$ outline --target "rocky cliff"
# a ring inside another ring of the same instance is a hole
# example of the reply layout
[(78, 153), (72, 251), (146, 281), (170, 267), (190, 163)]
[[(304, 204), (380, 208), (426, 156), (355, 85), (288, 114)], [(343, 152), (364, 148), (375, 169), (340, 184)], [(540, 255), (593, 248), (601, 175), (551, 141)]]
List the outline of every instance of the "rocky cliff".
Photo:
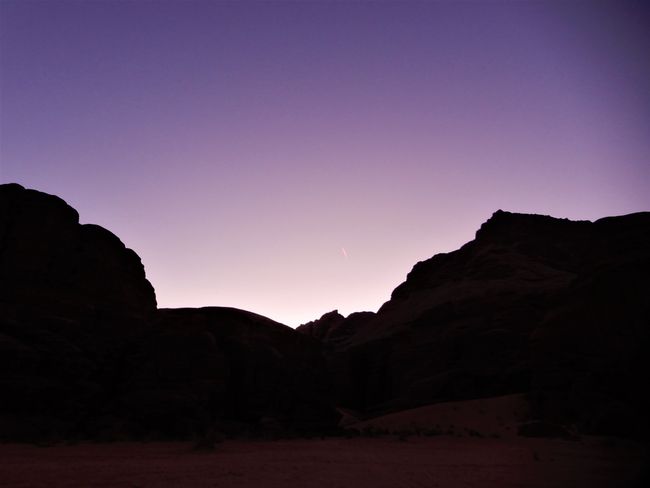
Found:
[(59, 198), (13, 184), (0, 186), (0, 439), (93, 438), (97, 439), (210, 437), (210, 433), (269, 435), (323, 431), (337, 424), (334, 405), (369, 416), (440, 402), (525, 392), (538, 419), (554, 424), (573, 424), (580, 432), (647, 437), (650, 402), (645, 384), (650, 364), (650, 212), (606, 218), (593, 222), (575, 222), (544, 216), (496, 212), (461, 249), (418, 263), (377, 313), (363, 312), (344, 317), (335, 311), (295, 330), (258, 315), (230, 308), (157, 309), (154, 291), (138, 256), (109, 231), (94, 225), (80, 225), (77, 212)]
[(650, 405), (645, 387), (650, 328), (650, 212), (606, 218), (593, 222), (578, 222), (537, 215), (524, 215), (498, 211), (477, 231), (475, 239), (458, 250), (416, 264), (408, 276), (376, 314), (345, 317), (331, 314), (298, 330), (321, 340), (326, 347), (330, 371), (337, 384), (338, 404), (374, 415), (435, 402), (493, 396), (508, 393), (528, 393), (538, 417), (550, 422), (576, 424), (582, 432), (625, 435), (648, 431), (647, 411)]
[(80, 225), (77, 212), (57, 197), (12, 184), (0, 186), (0, 439), (41, 439), (71, 437), (109, 439), (124, 438), (187, 438), (218, 429), (234, 433), (254, 433), (320, 430), (336, 424), (319, 344), (283, 325), (249, 312), (222, 308), (157, 310), (154, 289), (147, 280), (139, 257), (110, 232), (96, 225)]
[(126, 347), (144, 333), (156, 310), (155, 294), (138, 256), (109, 231), (94, 225), (80, 225), (77, 212), (57, 197), (12, 184), (0, 186), (0, 434), (4, 438), (41, 437), (68, 434), (111, 402), (120, 372), (119, 358)]

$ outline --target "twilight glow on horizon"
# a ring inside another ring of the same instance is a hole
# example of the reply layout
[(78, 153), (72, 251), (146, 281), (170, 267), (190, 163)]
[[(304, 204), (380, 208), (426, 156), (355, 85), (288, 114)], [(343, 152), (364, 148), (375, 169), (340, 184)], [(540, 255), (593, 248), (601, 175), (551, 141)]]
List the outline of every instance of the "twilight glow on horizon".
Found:
[(230, 306), (249, 310), (295, 327), (336, 308), (342, 313), (378, 309), (417, 261), (461, 247), (496, 209), (589, 220), (650, 209), (650, 13), (641, 1), (376, 2), (38, 1), (0, 0), (0, 180), (58, 195), (79, 211), (81, 221), (105, 226), (140, 255), (161, 307)]

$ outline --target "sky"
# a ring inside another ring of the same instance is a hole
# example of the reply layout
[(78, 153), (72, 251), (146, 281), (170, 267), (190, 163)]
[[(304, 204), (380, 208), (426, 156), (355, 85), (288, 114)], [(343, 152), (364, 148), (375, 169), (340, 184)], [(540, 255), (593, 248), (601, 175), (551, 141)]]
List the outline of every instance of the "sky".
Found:
[(496, 209), (589, 220), (650, 209), (650, 14), (642, 2), (553, 1), (411, 2), (261, 2), (0, 0), (0, 180), (59, 195), (80, 212), (81, 222), (104, 225), (140, 255), (161, 307), (231, 306), (256, 312), (294, 327), (336, 308), (342, 313), (378, 309), (417, 261), (460, 247)]

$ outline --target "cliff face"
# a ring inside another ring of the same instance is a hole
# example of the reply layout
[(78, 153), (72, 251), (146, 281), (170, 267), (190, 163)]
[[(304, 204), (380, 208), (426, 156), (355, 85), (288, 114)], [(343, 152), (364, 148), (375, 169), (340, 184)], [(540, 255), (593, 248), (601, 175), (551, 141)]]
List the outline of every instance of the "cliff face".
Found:
[(246, 432), (275, 435), (284, 431), (303, 432), (326, 429), (336, 424), (333, 403), (371, 415), (437, 402), (493, 396), (508, 393), (528, 393), (537, 418), (555, 423), (575, 423), (583, 433), (647, 435), (650, 402), (645, 384), (650, 362), (650, 213), (605, 218), (594, 222), (573, 222), (549, 217), (498, 212), (479, 229), (475, 239), (458, 250), (418, 263), (377, 313), (357, 313), (345, 318), (335, 311), (299, 328), (299, 332), (250, 312), (221, 307), (169, 310), (156, 310), (155, 294), (138, 256), (109, 231), (93, 225), (79, 225), (77, 212), (61, 199), (15, 185), (0, 185), (0, 439), (95, 438), (183, 438), (221, 430), (235, 434)]
[(110, 232), (96, 225), (80, 225), (77, 212), (59, 198), (12, 184), (0, 186), (0, 439), (36, 439), (64, 437), (120, 438), (187, 437), (220, 428), (237, 432), (289, 429), (306, 430), (334, 426), (337, 420), (329, 403), (329, 392), (319, 344), (285, 326), (248, 312), (231, 309), (157, 310), (154, 289), (147, 280), (139, 257)]
[(155, 314), (156, 302), (153, 288), (146, 279), (139, 257), (106, 229), (92, 225), (80, 225), (77, 212), (57, 197), (12, 184), (0, 186), (0, 389), (0, 438), (39, 437), (68, 433), (94, 413), (109, 406), (119, 375), (118, 359), (123, 350), (146, 330), (148, 320)]
[(0, 296), (3, 303), (33, 309), (47, 309), (48, 313), (57, 312), (81, 316), (96, 313), (109, 312), (145, 318), (156, 310), (155, 290), (146, 279), (144, 269), (137, 254), (126, 247), (115, 235), (97, 225), (80, 225), (78, 213), (58, 197), (32, 190), (27, 190), (17, 184), (0, 185)]
[(643, 384), (650, 330), (650, 282), (650, 213), (607, 218), (592, 222), (575, 222), (543, 216), (515, 214), (498, 211), (479, 229), (475, 239), (458, 250), (416, 264), (404, 283), (397, 287), (377, 314), (360, 321), (338, 318), (335, 330), (345, 330), (345, 334), (331, 338), (332, 322), (313, 323), (301, 330), (321, 339), (326, 347), (330, 370), (337, 383), (339, 404), (374, 414), (435, 402), (520, 392), (529, 392), (538, 416), (548, 421), (577, 423), (584, 432), (628, 434), (648, 427), (645, 412), (650, 405)]

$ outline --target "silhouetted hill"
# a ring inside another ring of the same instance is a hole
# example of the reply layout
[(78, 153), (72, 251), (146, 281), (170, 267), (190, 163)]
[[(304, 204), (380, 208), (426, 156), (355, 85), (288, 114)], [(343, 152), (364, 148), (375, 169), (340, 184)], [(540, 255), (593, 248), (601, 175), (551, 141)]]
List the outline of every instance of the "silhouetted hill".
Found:
[(241, 433), (247, 431), (262, 433), (319, 429), (336, 424), (337, 417), (329, 403), (329, 392), (319, 344), (290, 328), (249, 312), (224, 308), (157, 310), (154, 292), (138, 256), (110, 232), (96, 225), (80, 225), (77, 212), (57, 197), (12, 184), (0, 186), (0, 439), (40, 439), (70, 437), (89, 437), (102, 439), (200, 436), (217, 429)]
[(337, 384), (338, 404), (373, 415), (440, 401), (476, 398), (519, 392), (529, 392), (537, 416), (549, 422), (577, 423), (580, 431), (626, 435), (648, 431), (648, 395), (644, 386), (650, 330), (650, 212), (606, 218), (593, 222), (578, 222), (537, 215), (525, 215), (498, 211), (479, 229), (475, 239), (453, 253), (439, 254), (415, 265), (404, 283), (398, 286), (376, 315), (366, 315), (363, 320), (331, 314), (297, 329), (325, 342), (330, 371)]
[(253, 313), (230, 308), (157, 309), (155, 295), (138, 256), (109, 231), (94, 225), (79, 225), (77, 212), (59, 198), (13, 184), (0, 186), (0, 439), (29, 440), (78, 437), (99, 439), (204, 437), (208, 445), (219, 431), (234, 434), (278, 435), (323, 431), (336, 425), (335, 405), (367, 417), (427, 404), (516, 393), (527, 393), (537, 419), (556, 424), (576, 424), (580, 432), (639, 436), (648, 434), (646, 377), (650, 329), (650, 213), (605, 218), (594, 222), (575, 222), (543, 216), (496, 212), (478, 231), (475, 239), (456, 251), (418, 263), (377, 313), (363, 312), (344, 317), (335, 311), (295, 330)]
[(165, 429), (168, 434), (183, 434), (188, 424), (198, 431), (216, 425), (218, 429), (235, 433), (244, 431), (266, 435), (277, 435), (288, 432), (309, 433), (335, 426), (339, 418), (330, 404), (331, 390), (319, 344), (289, 327), (253, 313), (227, 307), (204, 307), (206, 308), (160, 309), (153, 325), (153, 333), (133, 352), (130, 378), (125, 383), (121, 397), (122, 417), (128, 417), (134, 426), (145, 426), (149, 429)]

